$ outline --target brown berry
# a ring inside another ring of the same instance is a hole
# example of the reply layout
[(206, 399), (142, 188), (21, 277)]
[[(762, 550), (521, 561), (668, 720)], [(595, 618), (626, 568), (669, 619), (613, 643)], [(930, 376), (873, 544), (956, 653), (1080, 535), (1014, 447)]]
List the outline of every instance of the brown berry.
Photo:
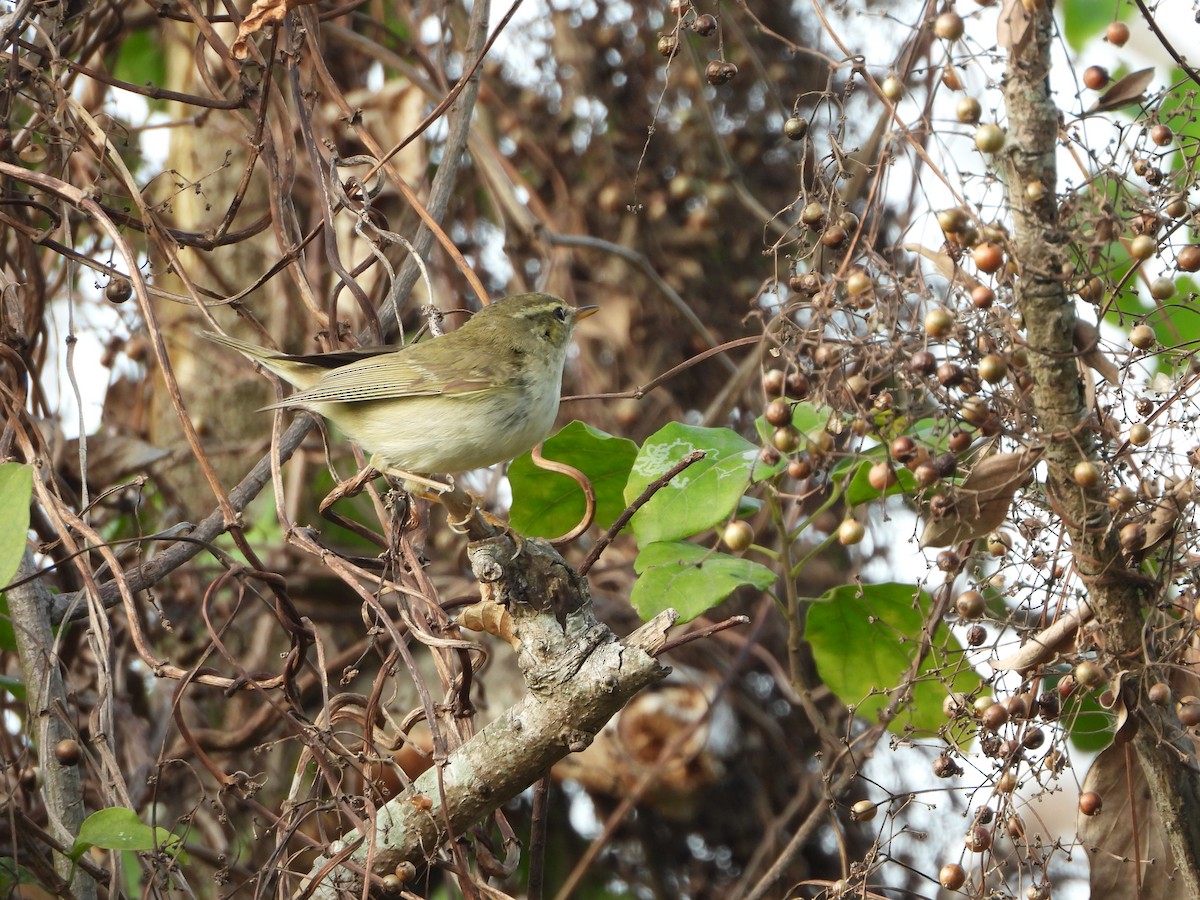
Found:
[(691, 27), (694, 32), (699, 35), (705, 37), (709, 36), (717, 30), (718, 24), (716, 17), (710, 14), (704, 14), (697, 16)]
[(909, 362), (909, 367), (912, 372), (924, 375), (930, 375), (936, 370), (937, 364), (936, 356), (928, 350), (921, 350), (913, 354)]
[(947, 445), (949, 450), (956, 454), (965, 452), (970, 446), (972, 442), (971, 434), (956, 426), (951, 432), (948, 438)]
[(54, 746), (54, 755), (56, 760), (63, 766), (76, 766), (82, 760), (82, 751), (78, 742), (73, 739), (62, 739)]
[(980, 284), (975, 287), (971, 293), (972, 304), (978, 309), (987, 309), (991, 308), (995, 301), (996, 296), (994, 290), (988, 286)]
[(809, 123), (807, 119), (797, 116), (792, 116), (787, 119), (784, 124), (784, 134), (790, 140), (797, 141), (801, 140), (807, 135), (809, 128)]
[(1176, 711), (1180, 721), (1185, 727), (1193, 727), (1200, 724), (1200, 698), (1188, 695), (1180, 698), (1176, 705)]
[(962, 774), (962, 770), (953, 759), (943, 753), (935, 759), (932, 765), (932, 770), (934, 775), (939, 778), (949, 778)]
[(1169, 686), (1161, 681), (1152, 685), (1147, 692), (1147, 696), (1151, 703), (1158, 705), (1164, 705), (1170, 701), (1171, 697), (1171, 690)]
[(1107, 41), (1115, 46), (1120, 47), (1124, 46), (1130, 36), (1130, 30), (1126, 24), (1118, 21), (1114, 21), (1107, 26), (1105, 36)]
[(1089, 67), (1084, 71), (1082, 80), (1085, 86), (1090, 89), (1098, 91), (1103, 89), (1108, 85), (1110, 76), (1106, 68), (1098, 65), (1094, 65)]
[(887, 461), (879, 461), (872, 465), (868, 472), (868, 482), (874, 490), (882, 492), (892, 485), (896, 483), (897, 479), (896, 475)]
[(980, 618), (986, 610), (986, 601), (981, 592), (974, 590), (968, 590), (960, 594), (955, 601), (955, 608), (961, 618), (968, 620), (972, 620)]
[(1200, 271), (1200, 245), (1190, 244), (1181, 249), (1177, 255), (1176, 264), (1179, 269), (1186, 272), (1193, 272)]
[(1004, 265), (1004, 256), (1000, 247), (992, 243), (981, 243), (972, 252), (972, 258), (977, 268), (982, 272), (991, 273), (998, 271)]
[(965, 837), (965, 845), (970, 852), (980, 853), (987, 851), (992, 846), (992, 836), (990, 831), (986, 827), (980, 826), (975, 826), (968, 831)]
[(993, 731), (997, 731), (1009, 721), (1010, 715), (1007, 708), (1003, 704), (997, 703), (991, 703), (984, 711), (980, 718), (983, 725)]
[(968, 96), (960, 99), (957, 105), (956, 114), (959, 122), (965, 124), (977, 124), (981, 115), (981, 106), (978, 100), (973, 97)]
[(765, 409), (764, 415), (767, 422), (774, 426), (779, 427), (788, 425), (792, 422), (793, 410), (791, 404), (782, 399), (777, 399), (770, 402)]
[(1094, 816), (1100, 813), (1102, 809), (1103, 803), (1101, 795), (1093, 791), (1088, 791), (1081, 794), (1079, 801), (1079, 809), (1082, 814), (1089, 817)]
[(963, 866), (957, 863), (951, 863), (940, 867), (938, 879), (942, 887), (948, 890), (955, 891), (959, 890), (966, 882), (967, 874)]
[(848, 238), (848, 234), (845, 228), (838, 224), (833, 224), (826, 228), (823, 232), (820, 239), (823, 246), (830, 248), (835, 248), (841, 246)]
[(977, 369), (980, 378), (990, 384), (998, 383), (1006, 377), (1008, 372), (1008, 365), (1004, 358), (996, 354), (987, 354), (981, 359)]
[(811, 462), (806, 455), (801, 455), (790, 460), (787, 469), (788, 476), (797, 481), (802, 481), (810, 476), (814, 470)]
[(1163, 124), (1159, 123), (1151, 128), (1150, 133), (1151, 140), (1158, 146), (1167, 146), (1172, 142), (1174, 135), (1171, 128)]
[(908, 462), (915, 457), (917, 450), (915, 442), (912, 438), (906, 435), (901, 435), (893, 440), (890, 447), (890, 453), (892, 458), (903, 464)]
[(1045, 730), (1034, 726), (1027, 731), (1022, 740), (1023, 746), (1031, 750), (1036, 750), (1043, 746), (1045, 739)]
[(664, 34), (660, 34), (657, 41), (657, 49), (659, 54), (664, 57), (669, 59), (675, 56), (678, 52), (679, 48), (679, 44), (677, 36), (671, 32)]
[(730, 62), (719, 60), (713, 60), (707, 64), (705, 71), (706, 80), (710, 85), (719, 86), (727, 83), (735, 77), (738, 71), (737, 66)]
[(1090, 690), (1098, 687), (1104, 683), (1106, 679), (1102, 669), (1093, 662), (1086, 660), (1076, 665), (1073, 672), (1076, 681), (1084, 687)]
[(105, 287), (105, 298), (110, 302), (116, 304), (121, 304), (127, 301), (132, 294), (132, 285), (129, 279), (122, 276), (114, 276)]

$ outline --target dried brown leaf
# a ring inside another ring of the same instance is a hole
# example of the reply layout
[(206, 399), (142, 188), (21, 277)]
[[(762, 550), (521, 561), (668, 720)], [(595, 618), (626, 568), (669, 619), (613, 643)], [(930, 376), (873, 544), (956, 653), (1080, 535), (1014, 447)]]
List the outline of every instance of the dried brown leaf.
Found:
[(1155, 813), (1144, 774), (1130, 742), (1113, 743), (1098, 755), (1084, 779), (1083, 790), (1097, 792), (1103, 798), (1103, 807), (1096, 816), (1078, 815), (1077, 827), (1079, 840), (1089, 850), (1091, 897), (1138, 897), (1142, 900), (1171, 900), (1179, 895), (1178, 886), (1169, 876), (1174, 867), (1164, 832)]
[(997, 36), (998, 44), (1010, 53), (1017, 53), (1024, 47), (1031, 35), (1031, 18), (1022, 0), (1008, 0), (1000, 14), (997, 25)]
[(1176, 484), (1170, 485), (1151, 513), (1150, 517), (1145, 526), (1146, 537), (1141, 549), (1148, 550), (1153, 548), (1169, 538), (1175, 532), (1176, 526), (1188, 505), (1192, 502), (1196, 487), (1190, 478), (1186, 478)]
[(1041, 453), (1040, 448), (1012, 453), (996, 454), (979, 461), (964, 481), (954, 492), (954, 504), (940, 516), (929, 519), (919, 544), (923, 548), (948, 546), (981, 537), (998, 528), (1007, 518), (1014, 494), (1025, 481)]
[[(1073, 337), (1074, 346), (1080, 353), (1080, 358), (1107, 381), (1111, 384), (1119, 384), (1120, 374), (1116, 364), (1099, 349), (1100, 333), (1094, 324), (1081, 320), (1077, 320), (1074, 328)], [(1090, 401), (1087, 405), (1091, 407)]]
[(1145, 90), (1153, 79), (1155, 74), (1155, 67), (1149, 67), (1129, 74), (1116, 81), (1096, 102), (1087, 112), (1094, 113), (1117, 109), (1130, 104), (1140, 102), (1144, 97)]
[(961, 285), (969, 291), (983, 284), (978, 279), (960, 267), (950, 255), (943, 251), (930, 249), (920, 244), (910, 243), (903, 245), (902, 249), (919, 255), (931, 262), (940, 274), (952, 283)]
[(237, 37), (231, 47), (232, 55), (238, 60), (244, 59), (248, 54), (248, 38), (267, 25), (276, 24), (282, 21), (287, 12), (299, 6), (315, 3), (317, 0), (256, 0), (241, 24)]

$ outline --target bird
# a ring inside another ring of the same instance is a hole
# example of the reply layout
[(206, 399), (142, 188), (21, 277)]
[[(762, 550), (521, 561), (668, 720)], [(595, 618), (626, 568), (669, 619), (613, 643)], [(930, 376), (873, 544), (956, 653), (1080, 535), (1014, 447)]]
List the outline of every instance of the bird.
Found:
[(572, 307), (564, 299), (545, 293), (522, 293), (494, 301), (453, 332), (405, 346), (308, 355), (281, 354), (223, 334), (204, 332), (206, 338), (239, 352), (296, 387), (299, 391), (263, 409), (300, 408), (328, 419), (371, 456), (370, 466), (380, 472), (407, 475), (452, 475), (508, 461), (529, 450), (549, 435), (558, 412), (563, 369), (575, 325), (598, 310), (597, 306)]

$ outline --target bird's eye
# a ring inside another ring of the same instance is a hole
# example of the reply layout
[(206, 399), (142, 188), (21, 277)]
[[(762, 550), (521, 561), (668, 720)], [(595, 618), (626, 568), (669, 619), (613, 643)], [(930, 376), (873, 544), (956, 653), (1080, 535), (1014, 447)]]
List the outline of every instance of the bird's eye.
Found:
[(565, 321), (566, 317), (566, 309), (563, 307), (557, 307), (554, 311), (555, 315), (559, 321)]

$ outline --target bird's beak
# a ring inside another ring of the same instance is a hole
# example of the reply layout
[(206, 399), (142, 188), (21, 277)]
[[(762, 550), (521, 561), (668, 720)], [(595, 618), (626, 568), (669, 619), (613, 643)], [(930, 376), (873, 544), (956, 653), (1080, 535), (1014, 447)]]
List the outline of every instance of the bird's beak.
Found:
[(600, 306), (594, 305), (589, 306), (579, 307), (574, 310), (575, 314), (575, 318), (577, 322), (590, 316), (597, 312)]

